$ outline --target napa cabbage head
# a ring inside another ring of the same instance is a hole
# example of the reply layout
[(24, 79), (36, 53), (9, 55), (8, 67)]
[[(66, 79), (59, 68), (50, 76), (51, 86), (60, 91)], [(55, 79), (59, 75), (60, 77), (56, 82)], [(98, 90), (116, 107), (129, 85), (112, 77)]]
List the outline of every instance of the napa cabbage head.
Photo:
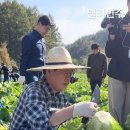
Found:
[(96, 113), (92, 119), (91, 118), (87, 124), (87, 129), (85, 130), (122, 130), (122, 129), (118, 122), (111, 116), (109, 112), (101, 111), (97, 112)]

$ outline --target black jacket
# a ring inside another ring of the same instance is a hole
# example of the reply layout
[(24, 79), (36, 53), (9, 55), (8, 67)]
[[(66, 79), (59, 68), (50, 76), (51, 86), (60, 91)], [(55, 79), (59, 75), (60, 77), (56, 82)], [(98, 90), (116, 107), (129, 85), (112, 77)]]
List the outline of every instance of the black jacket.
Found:
[(126, 31), (122, 30), (121, 26), (125, 24), (126, 24), (130, 23), (130, 18), (127, 13), (127, 15), (121, 20), (120, 24), (118, 34), (113, 42), (109, 38), (106, 45), (105, 50), (107, 57), (111, 58), (111, 60), (108, 67), (108, 74), (109, 76), (118, 80), (124, 81), (126, 82), (130, 82), (130, 58), (128, 58), (128, 56), (130, 48), (130, 33), (126, 33)]
[(106, 56), (103, 54), (99, 52), (98, 54), (94, 55), (95, 54), (91, 54), (88, 56), (88, 60), (87, 65), (89, 67), (91, 67), (91, 69), (87, 69), (87, 77), (94, 80), (102, 80), (100, 79), (105, 78), (107, 70), (107, 63)]
[(7, 76), (9, 75), (9, 68), (8, 70), (7, 66), (3, 65), (0, 71), (3, 71), (4, 75)]

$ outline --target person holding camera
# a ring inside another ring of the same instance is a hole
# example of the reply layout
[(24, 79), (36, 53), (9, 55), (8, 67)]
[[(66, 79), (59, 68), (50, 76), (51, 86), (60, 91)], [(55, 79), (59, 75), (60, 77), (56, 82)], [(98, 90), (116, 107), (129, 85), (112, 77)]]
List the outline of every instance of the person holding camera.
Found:
[(108, 93), (109, 99), (109, 111), (115, 118), (120, 124), (123, 127), (126, 120), (127, 116), (130, 112), (130, 0), (127, 0), (128, 12), (125, 16), (125, 17), (121, 19), (121, 20), (116, 27), (118, 27), (116, 32), (119, 32), (117, 33), (109, 33), (109, 37), (107, 42), (106, 45), (105, 50), (107, 57), (111, 58), (111, 60), (108, 67), (109, 85), (108, 89), (109, 95)]

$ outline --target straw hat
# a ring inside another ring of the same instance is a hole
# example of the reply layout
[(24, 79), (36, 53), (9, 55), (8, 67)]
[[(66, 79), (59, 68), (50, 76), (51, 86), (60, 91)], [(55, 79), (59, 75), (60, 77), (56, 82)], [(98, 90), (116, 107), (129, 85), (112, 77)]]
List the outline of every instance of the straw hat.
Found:
[(79, 66), (75, 65), (72, 63), (72, 59), (68, 51), (68, 50), (63, 47), (55, 47), (53, 48), (49, 51), (47, 56), (46, 58), (46, 62), (44, 66), (32, 68), (31, 68), (26, 71), (42, 71), (44, 69), (77, 69), (84, 68), (88, 68), (90, 67), (83, 66)]

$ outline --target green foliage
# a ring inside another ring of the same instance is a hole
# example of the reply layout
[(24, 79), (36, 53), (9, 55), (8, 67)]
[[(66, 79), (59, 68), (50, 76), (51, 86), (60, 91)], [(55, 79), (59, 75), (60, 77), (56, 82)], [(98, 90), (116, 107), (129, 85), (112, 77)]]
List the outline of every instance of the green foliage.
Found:
[(74, 119), (64, 123), (61, 127), (60, 126), (58, 130), (82, 130), (80, 128), (82, 127), (79, 125), (81, 121), (81, 118), (76, 118)]
[(10, 116), (9, 112), (7, 108), (1, 108), (0, 113), (0, 120), (4, 121), (6, 123), (10, 121)]
[[(65, 92), (67, 95), (70, 102), (70, 103), (74, 103), (82, 101), (89, 101), (91, 100), (91, 96), (90, 96), (91, 94), (90, 85), (88, 81), (87, 80), (86, 74), (84, 73), (78, 73), (77, 72), (76, 77), (80, 78), (77, 80), (79, 81), (72, 84), (69, 84), (69, 85), (66, 90)], [(100, 89), (100, 105), (102, 110), (108, 111), (108, 105), (107, 107), (108, 101), (108, 88), (106, 86), (107, 82), (107, 78), (106, 78)]]
[(127, 119), (125, 123), (125, 127), (124, 130), (130, 130), (130, 113), (127, 117)]
[[(65, 91), (68, 96), (69, 101), (72, 103), (74, 103), (84, 101), (90, 101), (91, 99), (91, 92), (89, 82), (88, 83), (87, 78), (85, 73), (77, 73), (76, 76), (77, 77), (79, 78), (78, 82), (76, 82), (72, 84), (71, 84), (67, 87), (66, 91)], [(87, 126), (81, 123), (81, 118), (78, 117), (78, 118), (73, 119), (69, 121), (68, 121), (61, 126), (60, 127), (58, 130), (86, 130), (86, 128)], [(107, 78), (106, 78), (103, 85), (101, 86), (100, 91), (101, 89), (100, 98), (100, 105), (99, 103), (100, 110), (103, 110), (108, 111), (108, 87), (107, 89), (106, 85), (108, 81)]]
[(0, 45), (0, 64), (3, 63), (7, 65), (7, 67), (12, 68), (12, 64), (11, 61), (7, 48), (7, 43), (2, 43), (2, 45)]
[(47, 49), (47, 51), (53, 47), (58, 45), (62, 45), (61, 36), (61, 35), (58, 31), (58, 27), (57, 29), (55, 22), (54, 24), (54, 19), (53, 18), (49, 13), (49, 17), (51, 21), (54, 25), (53, 28), (52, 26), (50, 30), (45, 37)]
[[(5, 40), (8, 44), (7, 46), (11, 57), (17, 61), (18, 61), (20, 57), (21, 43), (20, 45), (21, 39), (25, 33), (31, 30), (35, 23), (37, 16), (37, 9), (36, 11), (30, 8), (26, 8), (24, 5), (20, 4), (14, 0), (10, 1), (11, 0), (5, 0), (0, 6), (0, 43), (5, 42)], [(34, 12), (30, 14), (30, 12)], [(35, 16), (35, 21), (34, 19)]]
[(87, 64), (87, 57), (89, 53), (90, 55), (91, 51), (91, 44), (96, 42), (97, 43), (101, 46), (102, 50), (105, 47), (108, 35), (108, 32), (106, 31), (102, 31), (102, 30), (94, 34), (82, 37), (77, 40), (72, 44), (68, 45), (67, 48), (69, 51), (72, 57), (73, 58), (74, 58), (75, 63), (77, 62), (78, 64), (85, 65)]
[(67, 93), (70, 102), (73, 103), (83, 101), (90, 100), (90, 87), (87, 80), (86, 75), (84, 73), (80, 73), (76, 74), (76, 77), (80, 78), (77, 80), (79, 81), (72, 84), (69, 84), (69, 85), (66, 90), (66, 95)]
[(17, 102), (20, 94), (22, 90), (22, 87), (19, 83), (15, 82), (17, 83), (13, 82), (8, 82), (10, 83), (4, 82), (6, 83), (1, 83), (0, 86), (0, 101), (2, 104), (2, 108), (0, 108), (0, 122), (2, 122), (5, 126), (5, 124), (8, 125), (12, 116), (12, 114), (16, 105)]
[(86, 126), (86, 130), (122, 130), (121, 126), (119, 124), (110, 114), (110, 113), (103, 111), (98, 111), (100, 112), (96, 112), (96, 114), (92, 117), (94, 118), (90, 119)]
[[(9, 83), (5, 82), (7, 83), (1, 83), (0, 86), (0, 103), (1, 101), (3, 106), (0, 110), (0, 121), (4, 126), (8, 128), (9, 123), (13, 112), (17, 102), (20, 94), (22, 90), (22, 86), (18, 83), (10, 82)], [(79, 72), (74, 75), (79, 78), (78, 81), (72, 84), (71, 85), (70, 83), (65, 92), (67, 95), (70, 102), (70, 103), (74, 103), (82, 101), (90, 101), (91, 99), (91, 93), (90, 86), (87, 80), (86, 75), (87, 74)], [(81, 118), (78, 117), (78, 118), (73, 119), (68, 121), (64, 123), (59, 128), (59, 130), (86, 130), (83, 128), (87, 127), (81, 123)], [(107, 87), (102, 86), (101, 88), (101, 92), (100, 101), (101, 102), (99, 106), (100, 106), (100, 110), (103, 110), (108, 111), (108, 105), (107, 107), (108, 101), (107, 103), (108, 98), (107, 93)], [(105, 85), (107, 82), (105, 78), (105, 80)]]
[[(78, 39), (77, 41), (72, 44), (68, 45), (67, 48), (70, 53), (72, 57), (73, 58), (78, 61), (78, 64), (85, 65), (87, 61), (87, 54), (91, 53), (90, 52), (90, 46), (91, 42), (86, 40), (87, 39)], [(84, 59), (86, 60), (83, 60)]]
[[(7, 47), (10, 55), (12, 59), (14, 59), (18, 64), (20, 61), (21, 45), (21, 41), (23, 37), (26, 33), (31, 31), (33, 29), (37, 22), (37, 20), (40, 14), (36, 7), (30, 8), (32, 7), (27, 7), (22, 4), (19, 3), (15, 0), (3, 0), (5, 1), (0, 4), (0, 44), (4, 43), (2, 42), (7, 42)], [(60, 43), (61, 43), (61, 37), (59, 31), (58, 33), (58, 28), (57, 28), (51, 15), (49, 15), (53, 22), (55, 26), (53, 27), (45, 38), (47, 43), (47, 49), (49, 49)]]

